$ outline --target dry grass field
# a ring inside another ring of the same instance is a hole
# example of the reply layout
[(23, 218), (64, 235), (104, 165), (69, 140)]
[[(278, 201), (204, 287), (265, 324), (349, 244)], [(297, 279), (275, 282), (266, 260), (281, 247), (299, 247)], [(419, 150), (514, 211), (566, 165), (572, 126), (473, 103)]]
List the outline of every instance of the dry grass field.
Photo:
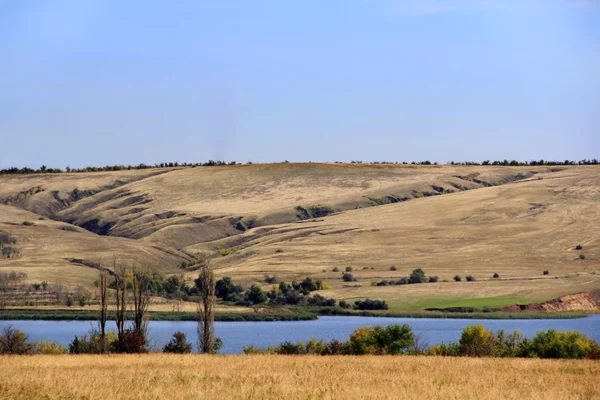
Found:
[(542, 399), (600, 399), (600, 363), (595, 361), (453, 358), (397, 356), (339, 356), (335, 357), (307, 356), (235, 356), (163, 355), (86, 356), (0, 356), (0, 398), (7, 399), (282, 399)]
[[(27, 272), (31, 280), (59, 280), (65, 283), (91, 285), (97, 271), (68, 261), (75, 258), (108, 266), (114, 254), (120, 261), (170, 273), (182, 273), (178, 265), (201, 253), (219, 254), (213, 263), (219, 276), (227, 275), (244, 284), (257, 283), (267, 286), (262, 279), (267, 272), (285, 281), (309, 276), (323, 279), (334, 287), (321, 295), (349, 300), (366, 297), (386, 299), (395, 310), (473, 304), (495, 306), (545, 300), (565, 294), (600, 288), (600, 235), (597, 228), (600, 218), (600, 170), (593, 166), (543, 167), (498, 167), (314, 164), (278, 164), (164, 169), (78, 174), (0, 176), (0, 213), (0, 230), (16, 236), (21, 252), (20, 258), (0, 260), (0, 270), (18, 269)], [(372, 282), (406, 277), (415, 267), (448, 282), (419, 285), (375, 287)], [(299, 220), (297, 206), (308, 208), (319, 205), (329, 207), (335, 213), (323, 217)], [(351, 265), (358, 282), (344, 283), (333, 268), (343, 269)], [(463, 276), (463, 283), (452, 282), (455, 274)], [(473, 275), (477, 282), (464, 282), (465, 275)], [(36, 226), (23, 226), (22, 221), (33, 221)], [(580, 252), (573, 249), (578, 243), (584, 247)], [(497, 272), (501, 279), (491, 279)]]

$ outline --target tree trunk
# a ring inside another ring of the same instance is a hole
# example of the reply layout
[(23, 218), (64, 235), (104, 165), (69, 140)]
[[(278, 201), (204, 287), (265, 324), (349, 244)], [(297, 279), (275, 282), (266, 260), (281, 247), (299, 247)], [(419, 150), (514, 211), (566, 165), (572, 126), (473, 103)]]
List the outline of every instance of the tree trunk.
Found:
[(209, 259), (204, 259), (201, 263), (199, 279), (201, 283), (200, 294), (200, 301), (197, 307), (198, 329), (198, 336), (199, 352), (206, 353), (212, 353), (214, 350), (214, 323), (215, 283), (214, 276), (210, 268), (210, 264)]

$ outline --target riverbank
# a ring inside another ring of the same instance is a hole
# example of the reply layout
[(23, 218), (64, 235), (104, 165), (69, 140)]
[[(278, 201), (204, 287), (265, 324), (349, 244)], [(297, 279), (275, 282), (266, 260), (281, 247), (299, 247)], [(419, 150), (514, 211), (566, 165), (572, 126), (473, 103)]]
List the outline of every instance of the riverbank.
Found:
[(371, 398), (391, 399), (396, 398), (429, 399), (433, 398), (478, 399), (484, 394), (488, 399), (564, 399), (569, 398), (590, 399), (600, 396), (600, 387), (596, 384), (600, 373), (600, 362), (588, 360), (558, 360), (398, 356), (231, 356), (145, 354), (141, 355), (19, 356), (0, 356), (0, 371), (11, 371), (1, 374), (0, 398), (36, 399), (40, 398), (139, 399), (158, 398), (162, 399), (201, 398), (255, 399), (270, 398), (300, 399), (311, 398), (341, 398), (348, 399)]
[[(512, 313), (504, 312), (471, 312), (467, 313), (451, 312), (404, 312), (382, 311), (366, 311), (346, 310), (333, 307), (329, 308), (325, 307), (319, 308), (312, 308), (276, 309), (259, 312), (239, 312), (233, 313), (219, 312), (215, 313), (215, 321), (290, 321), (315, 320), (320, 316), (353, 316), (399, 318), (426, 318), (495, 320), (534, 319), (571, 319), (586, 317), (586, 313), (550, 313), (516, 312)], [(0, 312), (0, 320), (72, 320), (77, 321), (94, 320), (98, 319), (98, 310), (47, 310), (25, 309), (5, 309)], [(149, 311), (149, 319), (155, 321), (196, 321), (196, 312)], [(112, 310), (109, 314), (109, 319), (115, 319)]]

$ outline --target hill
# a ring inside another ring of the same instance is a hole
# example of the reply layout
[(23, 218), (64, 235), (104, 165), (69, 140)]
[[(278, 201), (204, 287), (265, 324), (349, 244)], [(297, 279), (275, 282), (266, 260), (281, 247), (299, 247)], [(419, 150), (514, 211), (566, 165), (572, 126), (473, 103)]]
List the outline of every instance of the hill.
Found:
[[(256, 282), (264, 285), (265, 272), (287, 281), (311, 276), (325, 280), (334, 286), (322, 295), (344, 299), (369, 297), (387, 299), (396, 310), (473, 304), (495, 306), (513, 303), (539, 301), (599, 287), (600, 238), (595, 229), (599, 222), (600, 174), (595, 166), (530, 167), (375, 165), (343, 164), (279, 164), (174, 168), (116, 172), (44, 174), (0, 176), (0, 230), (17, 238), (17, 247), (21, 244), (20, 257), (0, 261), (0, 269), (24, 269), (32, 279), (63, 280), (91, 285), (96, 272), (68, 260), (78, 259), (94, 265), (109, 265), (114, 255), (120, 260), (173, 274), (183, 272), (178, 266), (201, 253), (218, 254), (214, 262), (218, 275), (228, 275), (245, 284)], [(440, 282), (417, 285), (371, 286), (382, 280), (397, 280), (417, 267), (439, 277)], [(349, 283), (341, 281), (341, 272), (331, 272), (335, 266), (342, 271), (349, 265), (358, 281)], [(463, 282), (452, 281), (456, 274), (463, 276)], [(475, 282), (465, 282), (467, 274), (475, 277)], [(35, 226), (22, 226), (23, 221), (33, 221)], [(581, 251), (573, 250), (578, 243), (584, 247)]]

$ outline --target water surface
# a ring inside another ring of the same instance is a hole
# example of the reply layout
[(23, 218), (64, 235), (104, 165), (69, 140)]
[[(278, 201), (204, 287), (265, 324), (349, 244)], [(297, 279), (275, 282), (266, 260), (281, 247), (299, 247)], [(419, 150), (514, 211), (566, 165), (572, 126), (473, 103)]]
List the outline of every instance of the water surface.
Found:
[[(579, 331), (600, 342), (600, 315), (593, 315), (585, 318), (576, 319), (518, 320), (425, 319), (340, 316), (342, 317), (323, 316), (311, 321), (241, 322), (216, 322), (215, 332), (223, 341), (222, 354), (242, 353), (243, 347), (251, 345), (262, 347), (279, 344), (284, 341), (294, 342), (314, 338), (329, 341), (334, 338), (343, 341), (347, 340), (352, 331), (360, 327), (372, 325), (407, 324), (430, 345), (451, 341), (458, 341), (462, 331), (467, 325), (482, 324), (487, 328), (496, 331), (502, 329), (511, 331), (517, 329), (521, 330), (526, 337), (532, 337), (540, 330), (554, 329), (562, 331)], [(75, 335), (85, 335), (98, 324), (94, 321), (51, 321), (19, 320), (17, 321), (0, 321), (0, 328), (10, 325), (27, 333), (31, 340), (40, 340), (53, 341), (67, 345), (72, 341)], [(151, 321), (149, 325), (149, 335), (151, 346), (161, 349), (175, 331), (181, 331), (187, 334), (190, 342), (196, 344), (196, 322), (184, 321)], [(108, 325), (111, 330), (117, 330), (112, 320)]]

